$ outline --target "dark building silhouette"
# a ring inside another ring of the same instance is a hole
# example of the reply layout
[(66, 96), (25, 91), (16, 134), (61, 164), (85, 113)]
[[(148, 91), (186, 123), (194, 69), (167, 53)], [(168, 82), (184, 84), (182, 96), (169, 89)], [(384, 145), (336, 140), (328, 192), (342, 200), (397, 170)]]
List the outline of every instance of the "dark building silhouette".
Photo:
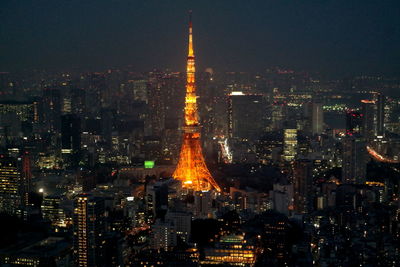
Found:
[(262, 134), (265, 126), (264, 124), (265, 104), (264, 99), (262, 95), (251, 95), (241, 94), (234, 92), (229, 97), (229, 126), (228, 124), (231, 138), (244, 139), (251, 141), (256, 141)]
[(80, 150), (81, 144), (81, 122), (80, 118), (76, 115), (72, 114), (66, 114), (68, 115), (63, 115), (61, 118), (61, 136), (62, 150), (65, 151), (76, 152)]
[(352, 136), (348, 136), (344, 138), (342, 146), (342, 181), (345, 183), (354, 183), (361, 184), (365, 183), (366, 175), (366, 156), (367, 158), (366, 145), (365, 141), (362, 137)]
[(374, 101), (368, 100), (363, 100), (361, 101), (362, 105), (362, 115), (363, 113), (362, 122), (362, 130), (361, 134), (368, 140), (372, 139), (374, 136)]
[(294, 209), (296, 212), (303, 213), (309, 212), (312, 207), (312, 185), (313, 181), (312, 170), (313, 165), (312, 161), (303, 159), (305, 160), (296, 160), (293, 165), (293, 174), (294, 196)]
[(60, 129), (61, 104), (60, 90), (55, 89), (47, 89), (43, 91), (43, 95), (40, 115), (45, 131), (52, 132), (58, 132)]
[(377, 125), (376, 128), (376, 135), (379, 136), (383, 136), (384, 134), (385, 129), (384, 128), (385, 110), (385, 96), (381, 94), (378, 95), (377, 104), (377, 116), (376, 121)]
[(363, 116), (363, 114), (359, 112), (355, 111), (348, 111), (346, 114), (346, 135), (352, 136), (355, 135), (360, 135), (362, 130)]

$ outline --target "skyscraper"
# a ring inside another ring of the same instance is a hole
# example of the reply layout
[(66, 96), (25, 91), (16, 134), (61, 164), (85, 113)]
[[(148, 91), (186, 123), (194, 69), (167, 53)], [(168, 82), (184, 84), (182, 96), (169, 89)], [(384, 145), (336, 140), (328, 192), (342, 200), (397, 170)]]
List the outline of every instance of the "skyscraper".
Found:
[(61, 105), (61, 95), (59, 89), (47, 89), (43, 91), (42, 106), (40, 117), (44, 127), (43, 130), (50, 132), (55, 132), (53, 131), (59, 132), (60, 128)]
[(186, 188), (198, 191), (209, 190), (213, 188), (220, 192), (220, 188), (214, 180), (205, 163), (200, 140), (200, 127), (198, 115), (196, 90), (195, 77), (195, 60), (192, 37), (192, 22), (190, 18), (189, 29), (189, 42), (187, 62), (187, 76), (186, 91), (184, 115), (183, 140), (178, 164), (173, 176), (176, 179), (182, 181), (182, 185)]
[(312, 206), (312, 191), (313, 182), (312, 169), (312, 162), (309, 160), (296, 160), (293, 165), (293, 180), (294, 202), (294, 209), (296, 212), (303, 213), (309, 212)]
[(362, 112), (363, 116), (362, 121), (362, 136), (363, 136), (368, 140), (372, 139), (374, 136), (374, 106), (375, 102), (370, 100), (361, 100), (362, 106)]
[(284, 136), (283, 159), (286, 161), (293, 161), (297, 153), (297, 129), (284, 129)]
[(376, 135), (379, 136), (383, 136), (384, 134), (384, 127), (385, 109), (385, 96), (381, 94), (379, 94), (378, 97), (376, 104), (377, 104), (377, 115), (376, 124), (377, 122), (376, 131)]
[(102, 249), (101, 242), (104, 229), (104, 213), (105, 211), (103, 199), (86, 194), (83, 194), (76, 197), (74, 205), (74, 251), (75, 261), (77, 266), (85, 266), (83, 267), (97, 266), (101, 265), (102, 257)]
[(313, 135), (317, 134), (321, 134), (324, 129), (323, 128), (324, 119), (323, 116), (323, 107), (322, 103), (316, 102), (312, 102), (311, 105), (311, 112), (310, 117), (311, 121), (312, 133)]
[(21, 172), (16, 159), (7, 157), (2, 157), (0, 160), (0, 212), (4, 212), (10, 214), (16, 214), (18, 209), (23, 202), (24, 195), (22, 191), (23, 191), (22, 179)]
[(70, 153), (79, 151), (81, 143), (81, 127), (80, 118), (77, 116), (73, 114), (66, 114), (68, 115), (63, 115), (61, 118), (61, 137), (62, 149), (63, 153)]
[(21, 191), (23, 205), (28, 206), (29, 202), (29, 193), (31, 189), (31, 181), (32, 177), (31, 166), (31, 158), (29, 152), (26, 151), (21, 157), (22, 168), (22, 193)]
[(356, 136), (348, 136), (343, 139), (342, 153), (342, 181), (345, 183), (351, 183), (364, 184), (366, 179), (366, 145), (365, 141), (362, 137)]
[(229, 127), (230, 137), (237, 139), (243, 140), (254, 141), (258, 139), (261, 135), (263, 131), (264, 123), (263, 117), (265, 113), (265, 102), (262, 95), (246, 94), (239, 92), (233, 92), (229, 97)]

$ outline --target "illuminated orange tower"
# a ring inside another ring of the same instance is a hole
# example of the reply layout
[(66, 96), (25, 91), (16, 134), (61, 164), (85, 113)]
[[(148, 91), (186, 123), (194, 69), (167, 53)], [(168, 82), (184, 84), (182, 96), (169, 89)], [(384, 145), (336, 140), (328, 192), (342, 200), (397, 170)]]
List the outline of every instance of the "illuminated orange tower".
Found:
[(205, 163), (202, 151), (200, 139), (200, 127), (198, 115), (195, 79), (195, 59), (193, 47), (192, 26), (191, 14), (190, 12), (189, 31), (189, 39), (187, 63), (187, 75), (186, 92), (184, 114), (185, 120), (183, 130), (183, 141), (180, 153), (179, 161), (176, 169), (173, 175), (174, 178), (182, 181), (183, 187), (197, 191), (207, 191), (213, 188), (219, 191), (221, 190), (213, 178)]

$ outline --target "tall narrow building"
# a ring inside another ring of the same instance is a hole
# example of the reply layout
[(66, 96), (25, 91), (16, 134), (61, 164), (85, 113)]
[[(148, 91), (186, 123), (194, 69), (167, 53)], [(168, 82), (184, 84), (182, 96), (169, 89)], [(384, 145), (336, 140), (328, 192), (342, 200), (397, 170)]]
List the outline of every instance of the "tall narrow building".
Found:
[(299, 213), (305, 213), (310, 212), (312, 208), (313, 196), (313, 178), (312, 173), (313, 165), (310, 160), (303, 159), (301, 160), (296, 160), (293, 164), (293, 178), (294, 200), (294, 210)]
[(366, 158), (367, 156), (365, 139), (359, 136), (346, 136), (343, 140), (343, 146), (342, 148), (343, 152), (342, 157), (342, 182), (347, 183), (364, 184), (366, 179), (366, 172), (367, 162)]
[(219, 191), (221, 190), (213, 178), (206, 165), (202, 151), (200, 136), (201, 131), (198, 114), (196, 89), (195, 78), (195, 59), (193, 47), (192, 26), (191, 16), (190, 18), (189, 27), (189, 39), (187, 63), (187, 71), (186, 92), (184, 113), (183, 142), (181, 148), (179, 160), (177, 167), (173, 175), (174, 178), (180, 180), (182, 183), (183, 187), (196, 191), (207, 191), (213, 188)]
[(283, 154), (283, 159), (286, 161), (291, 161), (295, 159), (297, 152), (297, 129), (284, 129), (284, 135)]
[(371, 100), (361, 100), (362, 106), (362, 112), (363, 116), (362, 121), (362, 134), (366, 139), (368, 141), (374, 138), (374, 108), (375, 102)]
[(379, 94), (378, 97), (376, 104), (377, 104), (377, 115), (376, 124), (377, 122), (376, 131), (376, 135), (379, 136), (383, 136), (385, 131), (384, 127), (385, 111), (385, 97), (383, 94)]
[(74, 205), (74, 253), (76, 266), (83, 267), (98, 266), (102, 266), (102, 236), (104, 233), (104, 213), (105, 211), (103, 199), (86, 194), (83, 194), (76, 197)]
[(18, 163), (16, 159), (2, 156), (0, 159), (0, 212), (11, 214), (16, 214), (21, 205), (23, 201), (23, 188), (22, 183), (23, 181), (20, 169)]
[(312, 102), (311, 107), (311, 122), (312, 134), (314, 135), (318, 135), (322, 133), (324, 129), (323, 128), (324, 119), (323, 116), (323, 107), (322, 103), (316, 102)]

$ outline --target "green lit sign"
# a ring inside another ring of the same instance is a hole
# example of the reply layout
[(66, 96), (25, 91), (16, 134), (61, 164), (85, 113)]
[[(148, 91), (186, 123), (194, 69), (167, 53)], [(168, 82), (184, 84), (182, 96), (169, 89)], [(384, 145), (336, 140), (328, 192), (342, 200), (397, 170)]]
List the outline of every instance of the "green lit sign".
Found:
[(145, 161), (144, 164), (144, 168), (149, 169), (154, 168), (155, 164), (155, 162), (153, 161)]

